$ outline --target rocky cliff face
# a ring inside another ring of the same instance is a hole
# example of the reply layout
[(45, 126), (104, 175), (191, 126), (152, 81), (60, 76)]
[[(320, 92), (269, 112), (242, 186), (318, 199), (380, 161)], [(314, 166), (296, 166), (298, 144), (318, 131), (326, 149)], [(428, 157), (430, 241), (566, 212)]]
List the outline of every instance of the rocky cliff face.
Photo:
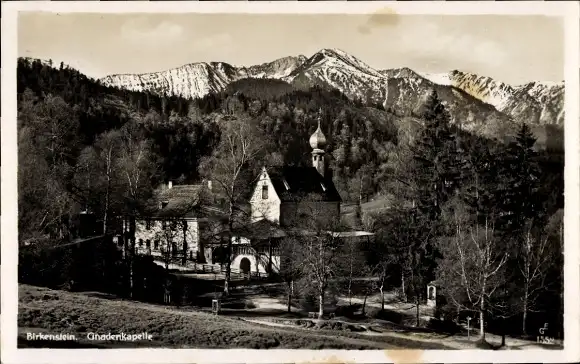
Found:
[(425, 74), (424, 77), (438, 84), (458, 88), (476, 98), (495, 107), (499, 111), (518, 121), (525, 121), (535, 124), (553, 124), (564, 125), (564, 82), (531, 82), (523, 85), (513, 86), (497, 81), (492, 78), (454, 70), (446, 74)]
[(151, 91), (155, 93), (181, 96), (187, 98), (199, 98), (213, 92), (219, 92), (232, 82), (244, 78), (272, 78), (281, 79), (287, 76), (304, 62), (305, 56), (287, 57), (268, 63), (247, 67), (235, 67), (224, 62), (194, 63), (166, 71), (144, 74), (135, 74), (113, 75), (100, 79), (103, 84), (135, 91)]

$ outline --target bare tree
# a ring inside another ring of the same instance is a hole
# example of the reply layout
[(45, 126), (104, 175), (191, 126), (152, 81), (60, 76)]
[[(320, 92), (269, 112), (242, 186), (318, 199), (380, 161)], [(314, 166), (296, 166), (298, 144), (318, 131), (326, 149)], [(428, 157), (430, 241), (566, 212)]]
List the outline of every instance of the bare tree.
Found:
[(344, 241), (338, 233), (343, 229), (340, 223), (339, 216), (333, 216), (329, 209), (325, 209), (324, 203), (315, 194), (301, 197), (297, 202), (296, 215), (292, 222), (296, 238), (300, 243), (302, 251), (302, 272), (307, 281), (314, 286), (318, 297), (319, 310), (318, 317), (322, 318), (324, 314), (325, 295), (331, 278), (339, 276), (341, 267), (340, 259)]
[(87, 208), (93, 207), (100, 212), (102, 212), (103, 220), (102, 230), (104, 235), (107, 233), (108, 227), (109, 213), (113, 204), (120, 202), (118, 196), (114, 195), (114, 189), (119, 183), (120, 174), (118, 168), (118, 160), (120, 155), (121, 145), (121, 135), (119, 131), (113, 130), (100, 135), (97, 139), (94, 146), (89, 146), (82, 150), (77, 161), (76, 172), (75, 177), (76, 191), (81, 194), (85, 202)]
[[(388, 221), (387, 214), (383, 213), (379, 213), (371, 215), (367, 229), (375, 232), (375, 241), (371, 247), (369, 259), (368, 263), (371, 265), (370, 272), (376, 279), (375, 283), (375, 287), (379, 292), (381, 296), (381, 310), (384, 310), (384, 293), (385, 283), (390, 274), (390, 269), (393, 263), (395, 263), (395, 256), (390, 250), (390, 244), (393, 244), (390, 238), (390, 234), (392, 230), (387, 222)], [(402, 282), (404, 282), (404, 277), (402, 277)]]
[(350, 305), (352, 305), (352, 287), (354, 278), (360, 276), (365, 273), (365, 263), (364, 257), (360, 248), (360, 242), (355, 239), (346, 239), (341, 245), (339, 255), (340, 253), (340, 272), (341, 276), (345, 277), (347, 285), (346, 290)]
[(456, 208), (452, 214), (455, 230), (455, 235), (449, 239), (443, 239), (440, 248), (444, 257), (440, 262), (438, 269), (438, 277), (445, 288), (448, 297), (454, 305), (460, 309), (470, 310), (479, 313), (480, 334), (481, 340), (485, 340), (485, 321), (486, 313), (490, 312), (492, 308), (494, 295), (499, 288), (505, 286), (505, 266), (508, 259), (508, 252), (504, 250), (500, 240), (494, 230), (493, 224), (486, 221), (481, 227), (477, 223), (471, 224), (468, 215)]
[(77, 207), (68, 187), (73, 170), (68, 163), (73, 156), (78, 145), (75, 138), (78, 130), (78, 114), (76, 109), (71, 107), (59, 96), (46, 95), (41, 101), (28, 89), (23, 95), (18, 104), (19, 141), (18, 139), (19, 175), (19, 225), (22, 237), (29, 235), (41, 235), (48, 234), (56, 238), (64, 238), (69, 232), (70, 219)]
[(201, 168), (204, 174), (218, 185), (219, 190), (225, 201), (227, 212), (227, 219), (226, 268), (224, 286), (224, 293), (229, 294), (231, 272), (233, 233), (237, 223), (247, 217), (247, 211), (243, 207), (243, 199), (255, 180), (253, 167), (262, 153), (266, 151), (266, 141), (253, 121), (246, 118), (228, 118), (221, 121), (221, 132), (220, 143), (211, 156), (203, 159), (201, 163)]
[(136, 123), (127, 123), (122, 131), (122, 145), (116, 165), (120, 175), (121, 185), (124, 191), (125, 212), (126, 246), (129, 275), (129, 290), (131, 297), (133, 293), (133, 263), (135, 252), (135, 242), (136, 216), (143, 207), (144, 201), (150, 197), (153, 189), (152, 182), (158, 170), (154, 155), (151, 150), (150, 141), (143, 138), (138, 129)]
[(120, 147), (120, 137), (119, 133), (115, 131), (112, 131), (100, 136), (96, 143), (96, 145), (100, 153), (103, 162), (105, 181), (105, 198), (103, 210), (103, 234), (106, 234), (108, 226), (107, 223), (109, 216), (109, 211), (111, 203), (111, 192), (115, 171), (114, 169), (116, 161), (119, 155)]
[(550, 244), (550, 240), (548, 234), (541, 234), (538, 230), (533, 228), (533, 221), (530, 221), (525, 228), (522, 243), (518, 252), (519, 270), (523, 279), (522, 306), (521, 310), (522, 314), (522, 334), (526, 334), (528, 312), (535, 310), (537, 301), (540, 293), (548, 289), (550, 284), (555, 282), (546, 282), (546, 279), (552, 267), (552, 263), (558, 253)]
[(419, 323), (421, 296), (423, 292), (425, 274), (423, 267), (426, 258), (425, 245), (425, 240), (431, 238), (431, 233), (423, 231), (423, 227), (415, 218), (415, 211), (400, 204), (395, 203), (391, 209), (375, 214), (371, 230), (375, 231), (375, 242), (372, 247), (372, 257), (373, 271), (378, 280), (377, 287), (381, 294), (382, 306), (384, 310), (384, 281), (395, 272), (400, 273), (401, 281), (401, 297), (406, 303), (408, 289), (412, 292), (416, 306), (417, 320), (417, 326)]
[(305, 236), (303, 240), (305, 252), (304, 259), (305, 273), (316, 287), (318, 296), (319, 308), (318, 316), (321, 320), (324, 314), (325, 293), (330, 279), (336, 275), (336, 272), (340, 240), (336, 234), (330, 233), (321, 229), (311, 236)]
[(279, 273), (286, 285), (287, 305), (288, 312), (291, 312), (292, 299), (295, 295), (295, 282), (301, 278), (303, 273), (303, 253), (299, 238), (292, 236), (288, 236), (283, 238), (280, 245), (280, 269)]
[(385, 283), (388, 276), (388, 264), (386, 260), (382, 260), (377, 264), (372, 271), (376, 275), (377, 279), (376, 283), (376, 287), (380, 293), (381, 299), (381, 311), (384, 311), (385, 301), (384, 288), (385, 290)]
[(358, 196), (356, 210), (357, 220), (360, 222), (362, 219), (362, 206), (363, 200), (369, 195), (369, 191), (372, 187), (373, 178), (374, 170), (373, 166), (369, 164), (364, 164), (356, 173), (357, 187), (358, 189), (357, 194)]
[(179, 233), (178, 222), (175, 220), (166, 220), (161, 222), (162, 227), (156, 234), (155, 238), (160, 241), (164, 242), (161, 247), (162, 256), (166, 271), (170, 270), (169, 269), (169, 265), (173, 260), (174, 256), (177, 252), (173, 246), (174, 245)]

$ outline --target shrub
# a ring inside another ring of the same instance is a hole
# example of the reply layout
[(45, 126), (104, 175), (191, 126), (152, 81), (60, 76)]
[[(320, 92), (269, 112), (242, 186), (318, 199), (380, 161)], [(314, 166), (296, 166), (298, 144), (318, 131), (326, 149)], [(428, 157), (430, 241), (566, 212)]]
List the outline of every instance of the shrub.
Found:
[(440, 332), (452, 334), (456, 334), (456, 333), (460, 332), (460, 327), (454, 322), (450, 320), (432, 319), (428, 322), (428, 323), (427, 327), (435, 331)]

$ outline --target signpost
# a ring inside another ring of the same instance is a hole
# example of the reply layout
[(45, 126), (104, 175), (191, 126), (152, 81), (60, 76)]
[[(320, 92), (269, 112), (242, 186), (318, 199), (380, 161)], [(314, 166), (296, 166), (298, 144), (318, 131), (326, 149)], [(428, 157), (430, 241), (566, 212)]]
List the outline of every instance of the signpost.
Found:
[(219, 299), (213, 299), (212, 302), (212, 313), (216, 315), (218, 315), (220, 310), (220, 303)]
[(465, 319), (467, 319), (467, 326), (468, 336), (468, 340), (470, 340), (470, 323), (471, 317), (469, 316)]

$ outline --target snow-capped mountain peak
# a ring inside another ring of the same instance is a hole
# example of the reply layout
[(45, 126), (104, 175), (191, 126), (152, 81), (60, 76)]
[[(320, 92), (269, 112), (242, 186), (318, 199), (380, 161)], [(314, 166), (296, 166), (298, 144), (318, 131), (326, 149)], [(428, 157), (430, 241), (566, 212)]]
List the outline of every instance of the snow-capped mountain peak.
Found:
[(282, 80), (296, 86), (309, 86), (318, 85), (337, 89), (349, 97), (375, 102), (380, 102), (391, 108), (400, 106), (410, 101), (403, 100), (416, 94), (422, 96), (434, 88), (440, 92), (448, 105), (465, 105), (470, 102), (483, 102), (499, 112), (517, 120), (525, 120), (531, 123), (548, 123), (563, 124), (563, 101), (564, 83), (550, 82), (531, 82), (524, 85), (514, 86), (495, 80), (493, 78), (455, 70), (445, 73), (424, 73), (415, 71), (406, 67), (380, 71), (342, 50), (335, 48), (323, 48), (308, 58), (302, 55), (282, 57), (271, 62), (245, 67), (237, 67), (224, 62), (203, 62), (190, 64), (166, 71), (145, 74), (113, 75), (100, 79), (104, 84), (139, 91), (147, 91), (176, 95), (188, 98), (199, 98), (209, 93), (223, 91), (230, 83), (243, 78), (268, 78)]
[(432, 74), (422, 72), (422, 76), (436, 84), (458, 88), (476, 98), (493, 106), (498, 110), (516, 119), (527, 120), (531, 122), (564, 124), (563, 102), (564, 82), (532, 82), (522, 85), (514, 86), (498, 81), (490, 77), (478, 75), (471, 73), (454, 70), (448, 73)]

